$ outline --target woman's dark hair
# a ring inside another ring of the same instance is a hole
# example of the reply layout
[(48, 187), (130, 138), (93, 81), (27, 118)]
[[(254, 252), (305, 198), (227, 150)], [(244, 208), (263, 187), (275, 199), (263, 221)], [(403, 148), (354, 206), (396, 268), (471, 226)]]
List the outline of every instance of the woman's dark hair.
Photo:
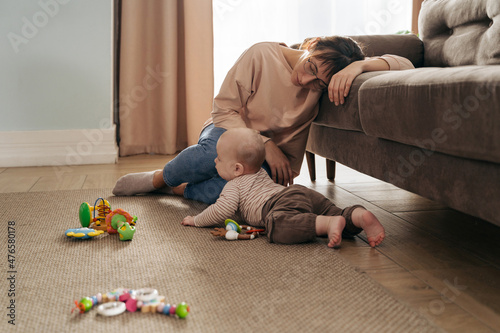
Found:
[[(365, 56), (359, 44), (350, 37), (338, 36), (328, 36), (326, 37), (320, 37), (315, 47), (310, 53), (314, 53), (313, 57), (319, 60), (325, 65), (326, 65), (327, 77), (330, 77), (353, 62), (364, 59)], [(292, 45), (292, 48), (306, 49), (310, 41), (314, 38), (307, 38), (297, 48), (297, 44)]]

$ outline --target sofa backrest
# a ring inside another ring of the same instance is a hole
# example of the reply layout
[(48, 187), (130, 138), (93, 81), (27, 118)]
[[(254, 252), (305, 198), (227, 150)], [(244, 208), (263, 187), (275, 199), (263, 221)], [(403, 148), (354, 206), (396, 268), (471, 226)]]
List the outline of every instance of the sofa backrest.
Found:
[(424, 45), (424, 66), (452, 66), (475, 65), (487, 65), (500, 64), (500, 0), (424, 0), (419, 16), (419, 32)]
[(396, 34), (388, 35), (365, 35), (349, 36), (359, 43), (363, 51), (367, 57), (381, 56), (385, 54), (389, 54), (398, 55), (406, 58), (412, 62), (415, 67), (420, 67), (424, 64), (423, 56), (424, 50), (422, 41), (415, 34), (404, 34), (400, 35)]

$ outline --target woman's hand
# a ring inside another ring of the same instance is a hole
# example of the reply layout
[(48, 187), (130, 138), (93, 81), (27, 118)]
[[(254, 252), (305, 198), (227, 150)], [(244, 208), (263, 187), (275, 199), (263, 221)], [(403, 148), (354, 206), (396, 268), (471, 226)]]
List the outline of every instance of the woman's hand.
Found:
[(333, 75), (330, 81), (328, 88), (328, 94), (330, 101), (335, 103), (336, 106), (343, 104), (350, 90), (353, 81), (357, 76), (363, 72), (363, 61), (357, 61), (352, 63), (340, 71)]
[(272, 177), (273, 181), (277, 183), (285, 186), (293, 184), (293, 173), (288, 159), (281, 150), (272, 140), (268, 140), (265, 144), (266, 156), (266, 160), (271, 170)]
[(357, 76), (364, 72), (391, 70), (388, 62), (380, 58), (368, 58), (368, 57), (363, 60), (356, 61), (347, 66), (336, 74), (332, 76), (328, 88), (328, 93), (330, 101), (335, 103), (336, 106), (343, 104), (350, 90), (352, 83)]

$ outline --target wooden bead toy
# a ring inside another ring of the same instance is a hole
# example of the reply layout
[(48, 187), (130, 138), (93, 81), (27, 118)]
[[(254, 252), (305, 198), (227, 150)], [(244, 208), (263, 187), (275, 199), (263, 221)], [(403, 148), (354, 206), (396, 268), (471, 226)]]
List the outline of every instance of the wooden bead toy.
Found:
[(105, 316), (114, 316), (122, 313), (126, 311), (126, 308), (125, 303), (121, 302), (107, 302), (109, 303), (104, 303), (98, 306), (97, 309), (98, 314)]
[(79, 309), (80, 313), (84, 313), (89, 311), (95, 306), (99, 304), (98, 309), (98, 313), (105, 316), (112, 316), (120, 314), (126, 311), (131, 312), (143, 312), (160, 313), (171, 316), (176, 316), (179, 318), (186, 318), (190, 311), (189, 306), (184, 302), (177, 305), (166, 304), (164, 295), (159, 297), (158, 290), (150, 288), (145, 288), (137, 290), (120, 288), (104, 294), (99, 293), (93, 296), (88, 297), (84, 297), (79, 301), (75, 301), (75, 307), (71, 310)]
[[(108, 201), (102, 198), (98, 198), (95, 202), (93, 206), (92, 206), (86, 202), (82, 203), (79, 210), (79, 217), (82, 227), (89, 227), (92, 222), (96, 223), (94, 229), (101, 229), (101, 224), (104, 224), (106, 216), (111, 212), (111, 207)], [(97, 217), (95, 216), (96, 212), (98, 213)], [(101, 200), (101, 204), (97, 203)]]

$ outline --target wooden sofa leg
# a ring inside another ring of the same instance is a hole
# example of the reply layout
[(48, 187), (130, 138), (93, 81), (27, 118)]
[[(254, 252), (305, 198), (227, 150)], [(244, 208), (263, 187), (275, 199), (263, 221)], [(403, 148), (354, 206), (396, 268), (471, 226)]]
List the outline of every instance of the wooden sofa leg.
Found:
[(336, 162), (332, 160), (326, 159), (326, 165), (327, 177), (330, 181), (334, 181), (335, 177), (335, 164)]
[(306, 159), (309, 171), (310, 179), (311, 181), (315, 181), (316, 177), (315, 168), (315, 154), (314, 154), (310, 152), (306, 151), (305, 156), (306, 154)]

